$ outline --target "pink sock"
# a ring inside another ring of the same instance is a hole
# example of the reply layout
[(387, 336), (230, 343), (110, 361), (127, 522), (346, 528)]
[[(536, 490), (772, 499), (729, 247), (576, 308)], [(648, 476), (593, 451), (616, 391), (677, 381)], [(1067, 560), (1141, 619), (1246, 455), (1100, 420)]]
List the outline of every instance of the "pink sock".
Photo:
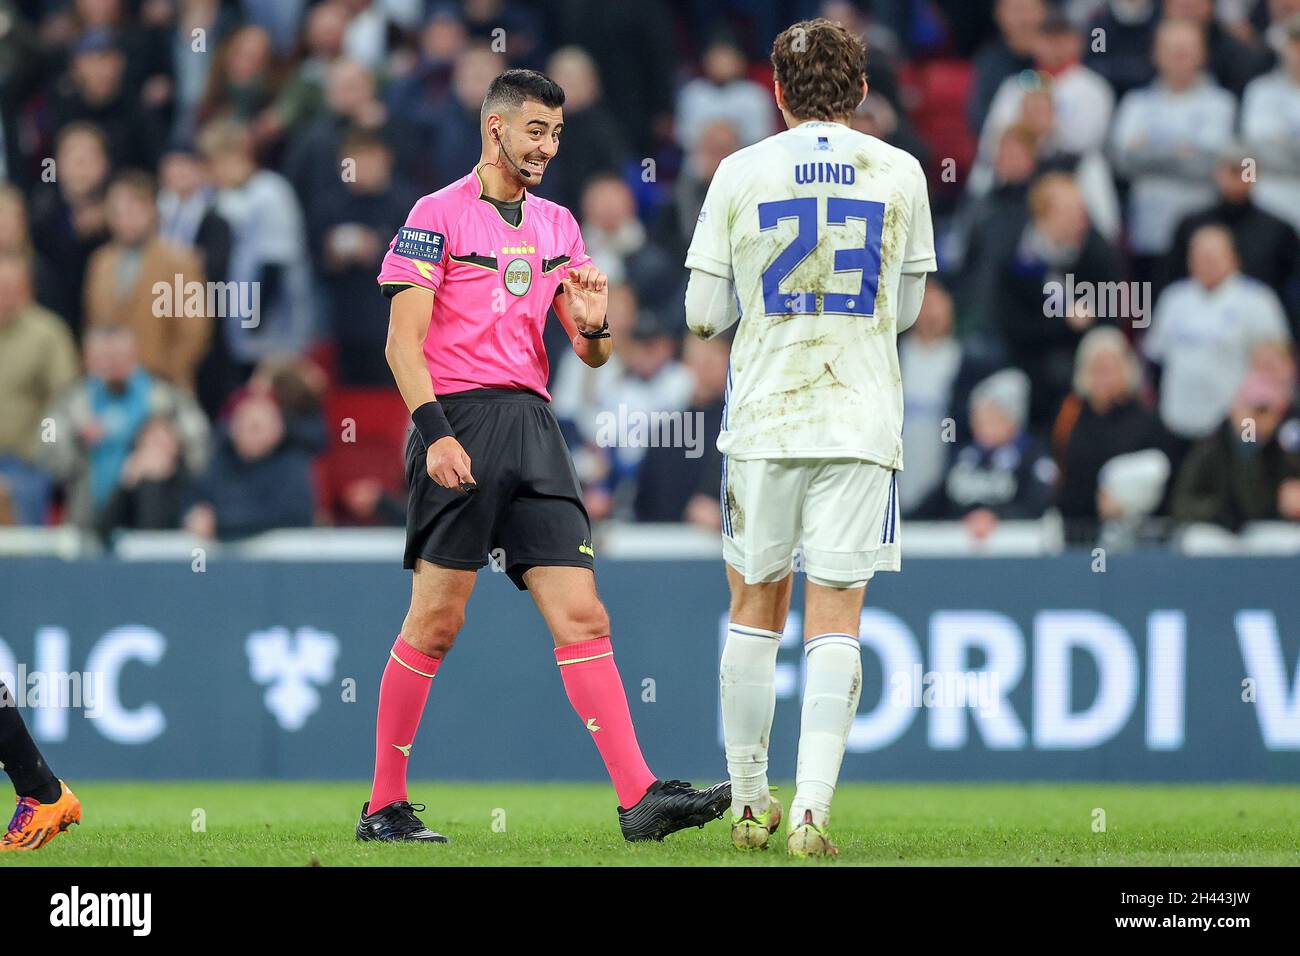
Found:
[(441, 661), (416, 650), (399, 636), (392, 649), (381, 681), (377, 720), (375, 773), (368, 810), (372, 813), (398, 801), (407, 799), (407, 769), (411, 747), (419, 725), (433, 678)]
[(555, 648), (555, 653), (567, 694), (574, 709), (594, 739), (623, 808), (630, 808), (637, 803), (656, 779), (646, 764), (637, 742), (622, 682), (614, 662), (610, 637), (604, 636), (593, 640)]

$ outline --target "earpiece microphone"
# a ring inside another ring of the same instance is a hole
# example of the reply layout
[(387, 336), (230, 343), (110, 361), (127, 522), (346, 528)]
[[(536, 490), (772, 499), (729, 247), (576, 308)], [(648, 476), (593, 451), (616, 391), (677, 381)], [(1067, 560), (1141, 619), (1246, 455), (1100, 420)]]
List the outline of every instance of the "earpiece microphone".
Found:
[(492, 131), (492, 135), (498, 144), (499, 156), (504, 156), (507, 161), (515, 170), (518, 174), (526, 179), (531, 179), (533, 173), (528, 169), (523, 168), (511, 158), (505, 149), (500, 137), (499, 130), (495, 128)]

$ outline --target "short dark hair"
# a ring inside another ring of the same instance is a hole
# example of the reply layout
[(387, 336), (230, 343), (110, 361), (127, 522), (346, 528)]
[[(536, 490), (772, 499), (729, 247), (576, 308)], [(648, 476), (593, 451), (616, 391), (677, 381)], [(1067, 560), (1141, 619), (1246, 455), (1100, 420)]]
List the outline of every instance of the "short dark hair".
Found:
[(865, 80), (865, 47), (862, 40), (838, 23), (820, 18), (795, 23), (780, 34), (774, 42), (771, 57), (776, 79), (783, 88), (786, 108), (799, 120), (832, 120), (852, 114), (863, 98), (862, 85)]
[(499, 74), (490, 85), (482, 105), (481, 116), (485, 118), (489, 113), (518, 109), (528, 99), (536, 100), (549, 108), (559, 108), (565, 103), (565, 95), (563, 89), (549, 77), (540, 72), (528, 69), (510, 69)]

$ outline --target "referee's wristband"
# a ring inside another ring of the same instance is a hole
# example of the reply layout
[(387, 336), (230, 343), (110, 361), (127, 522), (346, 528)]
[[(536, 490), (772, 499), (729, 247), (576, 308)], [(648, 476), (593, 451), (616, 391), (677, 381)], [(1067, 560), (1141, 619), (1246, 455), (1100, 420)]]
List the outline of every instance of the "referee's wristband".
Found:
[(590, 332), (580, 329), (578, 330), (578, 334), (587, 339), (591, 340), (611, 338), (609, 328), (608, 317), (606, 316), (600, 329)]
[(427, 448), (442, 438), (450, 436), (454, 437), (454, 433), (440, 404), (435, 399), (420, 406), (411, 413), (412, 422)]

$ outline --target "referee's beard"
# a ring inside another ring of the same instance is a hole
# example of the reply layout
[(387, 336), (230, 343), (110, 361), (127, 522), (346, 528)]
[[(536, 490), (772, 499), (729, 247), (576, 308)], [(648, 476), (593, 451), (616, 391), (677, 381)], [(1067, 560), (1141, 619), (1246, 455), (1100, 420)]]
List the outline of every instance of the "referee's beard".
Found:
[[(514, 156), (505, 141), (506, 136), (497, 140), (497, 157), (494, 163), (504, 174), (507, 180), (515, 187), (526, 188), (540, 185), (550, 160), (542, 154), (520, 157)], [(540, 169), (532, 169), (524, 165), (530, 159), (538, 160), (542, 164)]]

